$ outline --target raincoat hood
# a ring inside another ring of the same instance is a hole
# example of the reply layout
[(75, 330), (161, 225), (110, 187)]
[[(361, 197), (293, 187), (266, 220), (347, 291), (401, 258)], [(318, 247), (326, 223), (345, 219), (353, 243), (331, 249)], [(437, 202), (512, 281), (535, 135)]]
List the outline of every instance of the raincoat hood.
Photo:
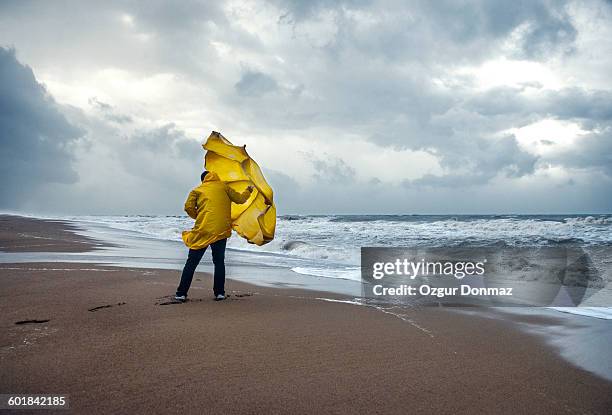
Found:
[(203, 181), (203, 183), (211, 182), (214, 181), (218, 181), (220, 180), (218, 175), (215, 173), (211, 171), (209, 171), (206, 175)]

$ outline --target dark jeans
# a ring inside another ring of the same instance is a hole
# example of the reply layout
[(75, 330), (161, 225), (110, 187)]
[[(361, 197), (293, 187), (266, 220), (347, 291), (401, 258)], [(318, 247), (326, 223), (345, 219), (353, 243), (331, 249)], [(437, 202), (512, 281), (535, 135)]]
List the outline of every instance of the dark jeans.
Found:
[[(211, 244), (212, 253), (212, 257), (214, 265), (214, 282), (213, 289), (215, 297), (220, 294), (225, 295), (224, 287), (225, 279), (225, 271), (224, 258), (227, 239), (222, 239)], [(207, 247), (196, 250), (190, 249), (181, 277), (180, 283), (176, 293), (177, 296), (185, 295), (186, 296), (191, 284), (195, 270), (205, 252)]]

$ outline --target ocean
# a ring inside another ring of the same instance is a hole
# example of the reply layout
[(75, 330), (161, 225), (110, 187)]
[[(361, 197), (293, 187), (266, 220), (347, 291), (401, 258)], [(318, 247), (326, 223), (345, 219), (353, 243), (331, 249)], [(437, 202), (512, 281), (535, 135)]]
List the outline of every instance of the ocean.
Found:
[[(261, 247), (250, 244), (236, 235), (229, 239), (228, 247), (234, 250), (257, 253), (266, 252), (276, 257), (277, 265), (291, 268), (294, 272), (323, 277), (359, 280), (360, 248), (377, 246), (388, 247), (416, 246), (437, 247), (466, 246), (551, 246), (571, 242), (582, 246), (601, 245), (612, 245), (612, 216), (608, 215), (369, 215), (287, 215), (278, 217), (275, 240)], [(193, 221), (185, 216), (66, 216), (57, 218), (88, 224), (105, 225), (118, 231), (125, 231), (147, 238), (181, 242), (181, 231), (191, 228)]]
[[(612, 215), (599, 215), (287, 215), (278, 217), (275, 240), (261, 247), (250, 244), (235, 234), (228, 242), (229, 253), (225, 258), (230, 269), (227, 275), (251, 277), (253, 267), (265, 267), (270, 271), (263, 274), (276, 275), (265, 281), (251, 280), (280, 286), (285, 285), (341, 292), (342, 282), (352, 283), (350, 292), (355, 292), (356, 285), (360, 280), (360, 247), (444, 247), (461, 246), (490, 247), (553, 246), (570, 243), (583, 247), (588, 251), (589, 247), (612, 246)], [(125, 258), (130, 258), (128, 265), (180, 268), (185, 252), (181, 240), (181, 231), (191, 228), (193, 221), (186, 216), (134, 216), (54, 216), (49, 218), (73, 221), (88, 230), (89, 235), (123, 248), (105, 253), (107, 261), (126, 265)], [(589, 310), (586, 306), (574, 309), (561, 309), (557, 310), (612, 319), (612, 309)], [(610, 270), (610, 261), (604, 258), (599, 266)]]

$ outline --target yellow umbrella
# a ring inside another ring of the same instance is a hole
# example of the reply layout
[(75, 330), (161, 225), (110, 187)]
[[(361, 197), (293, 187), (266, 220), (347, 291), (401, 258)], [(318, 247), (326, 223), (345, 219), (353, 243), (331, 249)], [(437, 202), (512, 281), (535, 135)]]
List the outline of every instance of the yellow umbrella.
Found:
[(276, 210), (273, 200), (273, 190), (266, 181), (258, 165), (246, 152), (246, 147), (235, 146), (218, 132), (213, 131), (202, 147), (207, 151), (205, 157), (205, 168), (217, 174), (222, 181), (235, 190), (241, 193), (251, 184), (255, 189), (245, 204), (232, 204), (231, 210), (232, 228), (249, 242), (258, 245), (262, 245), (273, 240), (276, 223)]

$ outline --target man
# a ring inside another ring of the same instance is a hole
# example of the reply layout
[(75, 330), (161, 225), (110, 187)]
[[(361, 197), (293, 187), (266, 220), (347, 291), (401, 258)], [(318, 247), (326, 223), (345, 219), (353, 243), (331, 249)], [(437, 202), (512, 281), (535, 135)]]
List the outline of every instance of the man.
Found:
[(202, 183), (191, 191), (185, 203), (184, 209), (189, 216), (196, 221), (191, 231), (184, 231), (182, 237), (185, 244), (189, 249), (188, 257), (182, 273), (180, 283), (176, 291), (175, 300), (183, 302), (187, 300), (187, 293), (191, 284), (195, 270), (208, 246), (211, 245), (214, 268), (214, 279), (213, 290), (216, 301), (225, 299), (224, 285), (225, 281), (225, 271), (224, 258), (227, 239), (231, 236), (231, 202), (242, 204), (248, 200), (253, 190), (253, 186), (248, 186), (243, 193), (238, 193), (221, 181), (216, 173), (204, 171), (201, 176)]

